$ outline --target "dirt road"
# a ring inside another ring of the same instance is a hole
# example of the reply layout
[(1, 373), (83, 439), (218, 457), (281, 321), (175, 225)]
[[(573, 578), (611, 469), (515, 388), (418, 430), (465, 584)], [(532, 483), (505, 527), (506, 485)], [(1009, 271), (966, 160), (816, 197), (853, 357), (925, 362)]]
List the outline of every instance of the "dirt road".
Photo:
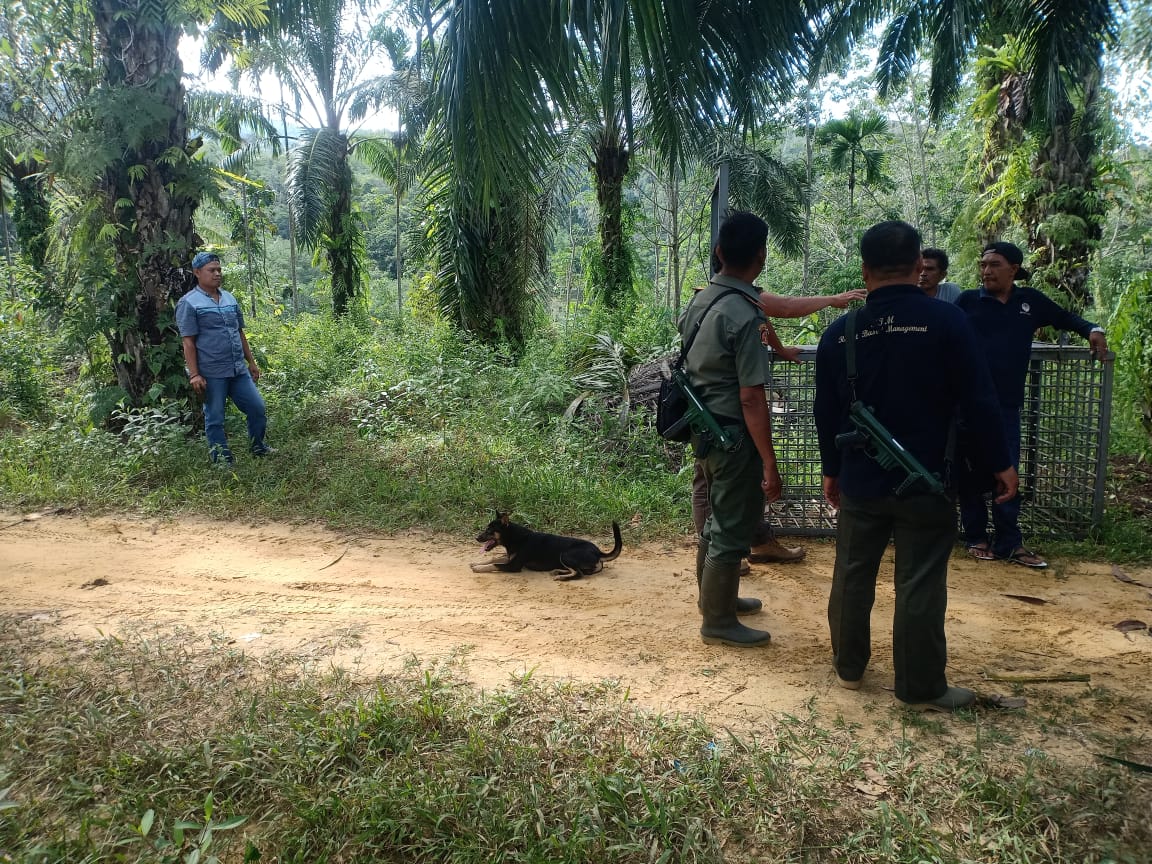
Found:
[[(705, 646), (697, 636), (693, 548), (687, 537), (670, 545), (625, 543), (624, 554), (597, 576), (558, 583), (545, 574), (471, 573), (467, 563), (485, 558), (470, 536), (346, 536), (309, 525), (264, 524), (234, 525), (186, 519), (169, 521), (53, 515), (23, 520), (26, 514), (0, 513), (0, 622), (89, 638), (104, 634), (150, 633), (178, 626), (257, 652), (284, 649), (355, 667), (361, 675), (394, 670), (415, 659), (422, 664), (453, 663), (457, 673), (484, 687), (504, 686), (514, 674), (618, 680), (639, 705), (663, 711), (699, 711), (713, 721), (753, 725), (769, 712), (797, 712), (810, 700), (824, 716), (860, 721), (892, 703), (889, 628), (892, 613), (891, 552), (882, 575), (874, 621), (874, 657), (862, 692), (849, 693), (834, 686), (824, 614), (834, 549), (827, 541), (808, 541), (808, 558), (799, 564), (755, 567), (743, 592), (763, 598), (767, 611), (748, 622), (772, 631), (773, 645), (757, 652)], [(1008, 692), (1012, 685), (987, 683), (982, 673), (1089, 673), (1094, 686), (1148, 695), (1152, 640), (1146, 631), (1120, 632), (1113, 625), (1130, 618), (1152, 623), (1152, 595), (1146, 588), (1116, 580), (1108, 563), (1060, 563), (1043, 573), (1001, 563), (974, 563), (957, 552), (950, 575), (950, 681), (986, 692)], [(1152, 584), (1152, 568), (1124, 568), (1130, 577)], [(607, 549), (610, 537), (591, 538)]]

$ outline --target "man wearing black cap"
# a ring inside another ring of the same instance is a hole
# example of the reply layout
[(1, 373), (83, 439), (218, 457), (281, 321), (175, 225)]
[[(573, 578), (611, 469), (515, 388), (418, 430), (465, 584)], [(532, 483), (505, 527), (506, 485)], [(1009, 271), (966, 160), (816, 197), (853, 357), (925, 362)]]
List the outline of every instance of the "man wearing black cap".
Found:
[[(1020, 409), (1024, 399), (1025, 383), (1035, 330), (1046, 326), (1077, 333), (1089, 341), (1095, 359), (1104, 360), (1108, 350), (1104, 329), (1064, 309), (1038, 290), (1014, 283), (1029, 280), (1030, 274), (1023, 266), (1023, 254), (1019, 247), (1007, 242), (993, 242), (985, 247), (979, 264), (982, 289), (964, 291), (955, 303), (966, 313), (981, 343), (991, 371), (1013, 462), (1018, 470), (1020, 449)], [(979, 491), (961, 489), (960, 505), (964, 539), (969, 555), (980, 560), (1003, 560), (1033, 568), (1047, 568), (1047, 561), (1024, 547), (1019, 526), (1020, 496), (991, 506), (994, 537), (990, 540), (987, 529), (988, 507)]]

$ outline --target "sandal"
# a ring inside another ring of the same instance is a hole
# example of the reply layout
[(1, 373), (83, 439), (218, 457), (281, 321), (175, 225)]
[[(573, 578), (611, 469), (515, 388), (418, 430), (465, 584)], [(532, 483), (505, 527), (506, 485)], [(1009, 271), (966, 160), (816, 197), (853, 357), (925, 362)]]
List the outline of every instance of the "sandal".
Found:
[(1043, 569), (1048, 567), (1048, 562), (1034, 553), (1022, 547), (1019, 547), (1003, 560), (1008, 562), (1035, 569)]
[(996, 556), (992, 552), (987, 542), (969, 544), (966, 547), (966, 552), (968, 556), (981, 561), (987, 561), (996, 560)]

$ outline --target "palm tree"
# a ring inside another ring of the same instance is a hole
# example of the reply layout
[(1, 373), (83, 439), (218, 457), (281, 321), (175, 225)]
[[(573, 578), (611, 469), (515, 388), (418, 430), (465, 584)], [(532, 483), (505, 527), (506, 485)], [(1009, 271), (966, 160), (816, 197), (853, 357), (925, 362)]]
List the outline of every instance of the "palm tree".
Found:
[(884, 170), (887, 162), (887, 153), (878, 147), (870, 147), (869, 143), (879, 143), (887, 136), (888, 120), (880, 114), (864, 115), (854, 112), (844, 118), (829, 120), (817, 131), (816, 140), (817, 145), (828, 147), (829, 166), (835, 171), (847, 174), (849, 199), (849, 220), (853, 215), (857, 182), (866, 187), (879, 184), (885, 180)]
[[(492, 203), (511, 189), (542, 188), (542, 175), (558, 152), (557, 131), (579, 129), (585, 134), (599, 205), (604, 304), (619, 307), (632, 289), (622, 224), (623, 191), (642, 115), (646, 139), (674, 175), (682, 171), (709, 131), (726, 124), (745, 130), (759, 123), (764, 105), (789, 88), (791, 70), (808, 30), (803, 4), (780, 4), (766, 0), (662, 0), (504, 0), (435, 0), (432, 12), (443, 17), (445, 30), (437, 78), (441, 118), (463, 201), (493, 216)], [(484, 293), (485, 287), (461, 283), (461, 291)]]
[[(140, 406), (161, 396), (187, 390), (182, 359), (171, 323), (170, 302), (183, 285), (179, 272), (197, 245), (192, 216), (211, 182), (209, 171), (190, 158), (186, 103), (178, 45), (185, 29), (211, 10), (190, 4), (149, 0), (91, 0), (91, 23), (103, 58), (102, 78), (88, 123), (82, 122), (73, 147), (91, 159), (79, 169), (96, 178), (91, 201), (99, 206), (103, 224), (96, 235), (100, 241), (92, 257), (107, 249), (110, 271), (104, 300), (113, 322), (106, 330), (117, 380), (131, 405)], [(262, 4), (255, 0), (227, 3), (221, 14), (254, 25), (263, 20)]]
[[(911, 0), (889, 24), (882, 42), (877, 73), (882, 98), (904, 82), (924, 43), (931, 47), (930, 107), (937, 119), (954, 100), (971, 57), (978, 46), (993, 53), (1015, 41), (1016, 62), (1004, 68), (999, 85), (985, 77), (982, 83), (986, 93), (990, 87), (1009, 100), (1019, 129), (1036, 140), (1031, 172), (1036, 181), (1027, 185), (1022, 209), (1034, 262), (1044, 281), (1065, 291), (1079, 307), (1091, 300), (1087, 289), (1088, 257), (1100, 237), (1103, 217), (1096, 164), (1101, 145), (1097, 118), (1104, 46), (1115, 38), (1121, 3), (1108, 0), (1024, 0), (992, 6), (977, 0)], [(985, 128), (990, 148), (1005, 131), (1003, 123), (991, 123)], [(985, 158), (986, 167), (996, 163)]]
[(238, 74), (256, 77), (271, 70), (293, 97), (292, 116), (303, 128), (289, 156), (287, 185), (296, 236), (305, 247), (324, 254), (330, 281), (334, 313), (342, 316), (362, 291), (364, 260), (363, 224), (353, 201), (350, 159), (366, 139), (349, 127), (362, 121), (370, 109), (384, 101), (391, 85), (390, 76), (368, 74), (381, 46), (381, 32), (364, 26), (365, 0), (304, 0), (300, 4), (283, 3), (266, 26), (256, 31), (219, 28), (210, 42), (205, 61), (209, 68), (218, 67), (230, 53)]

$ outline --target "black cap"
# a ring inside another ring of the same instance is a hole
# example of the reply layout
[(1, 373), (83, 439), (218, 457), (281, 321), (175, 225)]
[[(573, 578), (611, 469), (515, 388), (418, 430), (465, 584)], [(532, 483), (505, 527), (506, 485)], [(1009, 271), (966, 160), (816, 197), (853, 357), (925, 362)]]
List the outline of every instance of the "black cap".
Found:
[(1014, 278), (1018, 281), (1026, 281), (1030, 279), (1031, 273), (1022, 266), (1024, 258), (1022, 250), (1014, 244), (1002, 241), (988, 243), (984, 248), (982, 254), (990, 252), (1000, 255), (1011, 264), (1018, 266), (1018, 271)]

